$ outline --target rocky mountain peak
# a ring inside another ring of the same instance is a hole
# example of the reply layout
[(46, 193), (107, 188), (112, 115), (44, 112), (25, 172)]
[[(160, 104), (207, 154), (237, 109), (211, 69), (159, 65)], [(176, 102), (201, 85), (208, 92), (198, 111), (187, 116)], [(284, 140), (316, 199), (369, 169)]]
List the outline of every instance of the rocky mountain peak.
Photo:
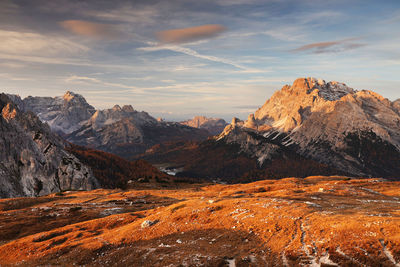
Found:
[(318, 95), (324, 99), (330, 101), (335, 101), (348, 94), (354, 94), (356, 91), (346, 85), (346, 84), (335, 81), (333, 81), (326, 83), (325, 80), (311, 77), (306, 78), (299, 78), (295, 80), (293, 84), (290, 88), (291, 91), (298, 93), (301, 91), (305, 92), (310, 95), (314, 90), (318, 90)]
[[(95, 112), (95, 108), (88, 104), (84, 97), (68, 90), (63, 96), (53, 97), (28, 97), (15, 103), (24, 111), (32, 111), (39, 117), (42, 122), (48, 123), (52, 130), (61, 133), (70, 133), (78, 129), (79, 127), (78, 123), (84, 120), (88, 120)], [(18, 100), (18, 97), (14, 96), (14, 100)]]
[(73, 92), (69, 91), (68, 91), (63, 95), (63, 99), (67, 101), (69, 101), (75, 97), (75, 94)]
[(122, 108), (118, 105), (114, 105), (112, 109), (112, 111), (122, 111)]
[(270, 126), (285, 132), (290, 131), (301, 125), (309, 116), (312, 113), (320, 112), (325, 113), (334, 111), (337, 105), (350, 102), (354, 102), (356, 97), (358, 96), (358, 92), (347, 86), (346, 84), (334, 81), (330, 82), (325, 82), (325, 80), (309, 77), (296, 79), (292, 85), (286, 85), (280, 90), (274, 93), (272, 97), (260, 108), (255, 113), (254, 119), (250, 119), (256, 123), (246, 123), (245, 125), (251, 128), (260, 130), (260, 126), (267, 131)]
[(131, 106), (133, 105), (124, 105), (122, 108), (123, 111), (128, 112), (134, 112), (135, 111), (133, 107)]

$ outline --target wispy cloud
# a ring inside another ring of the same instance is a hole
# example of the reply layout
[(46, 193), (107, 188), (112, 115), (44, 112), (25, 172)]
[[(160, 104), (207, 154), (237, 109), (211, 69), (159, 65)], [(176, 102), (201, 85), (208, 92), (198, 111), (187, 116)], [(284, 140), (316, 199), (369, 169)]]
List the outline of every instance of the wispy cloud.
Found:
[(181, 53), (195, 57), (211, 61), (225, 64), (230, 65), (236, 68), (241, 69), (246, 69), (245, 67), (230, 60), (214, 56), (201, 54), (196, 51), (192, 49), (176, 45), (153, 45), (155, 46), (143, 47), (137, 49), (139, 50), (149, 52), (157, 51), (168, 50), (176, 52)]
[(248, 67), (240, 64), (231, 60), (219, 57), (208, 55), (201, 54), (194, 50), (193, 49), (176, 45), (157, 45), (156, 43), (148, 42), (149, 47), (145, 47), (137, 48), (137, 50), (149, 52), (167, 50), (176, 52), (191, 56), (198, 58), (207, 60), (232, 66), (237, 69), (237, 72), (244, 73), (265, 73), (270, 71), (268, 70), (260, 69)]
[(217, 0), (216, 3), (222, 6), (227, 6), (244, 5), (249, 5), (254, 4), (258, 2), (260, 2), (260, 0)]
[(0, 2), (0, 9), (3, 14), (12, 14), (16, 13), (18, 9), (18, 5), (13, 2), (9, 0), (4, 0)]
[(204, 25), (193, 27), (186, 28), (174, 29), (158, 32), (156, 35), (159, 40), (164, 43), (176, 43), (174, 44), (191, 42), (214, 37), (220, 34), (226, 30), (226, 27), (219, 24), (210, 24), (208, 25)]
[[(85, 12), (85, 15), (90, 16), (94, 18), (102, 20), (116, 22), (114, 21), (131, 23), (137, 25), (149, 25), (156, 24), (158, 19), (165, 10), (171, 2), (161, 2), (158, 4), (138, 5), (131, 3), (126, 3), (122, 5), (115, 5), (116, 7), (111, 8), (107, 10), (89, 10)], [(166, 6), (159, 6), (163, 4)]]
[(62, 37), (47, 35), (46, 36), (39, 33), (10, 31), (0, 30), (0, 53), (12, 54), (19, 55), (27, 55), (32, 54), (36, 55), (43, 54), (49, 55), (70, 54), (77, 54), (88, 51), (90, 49), (85, 46), (72, 41)]
[(5, 79), (12, 81), (30, 81), (34, 79), (31, 78), (17, 76), (7, 73), (0, 73), (0, 78)]
[(324, 53), (341, 52), (354, 49), (365, 46), (365, 44), (359, 43), (354, 42), (354, 41), (360, 39), (358, 38), (348, 38), (350, 39), (346, 39), (335, 41), (320, 42), (307, 44), (292, 50), (294, 52), (310, 51), (313, 53)]
[(231, 108), (238, 109), (242, 109), (251, 110), (255, 110), (259, 108), (261, 106), (255, 105), (236, 105), (238, 106), (234, 106)]
[(137, 90), (140, 89), (135, 86), (132, 86), (119, 83), (106, 82), (101, 80), (97, 78), (83, 76), (73, 75), (68, 77), (65, 80), (65, 82), (70, 83), (75, 83), (80, 84), (91, 83), (100, 84), (104, 86), (111, 87), (115, 87), (133, 90)]
[(87, 21), (77, 20), (67, 20), (59, 22), (59, 23), (63, 28), (75, 34), (85, 36), (98, 38), (103, 39), (109, 39), (111, 40), (124, 38), (126, 36), (119, 27), (118, 25), (98, 23), (91, 22)]

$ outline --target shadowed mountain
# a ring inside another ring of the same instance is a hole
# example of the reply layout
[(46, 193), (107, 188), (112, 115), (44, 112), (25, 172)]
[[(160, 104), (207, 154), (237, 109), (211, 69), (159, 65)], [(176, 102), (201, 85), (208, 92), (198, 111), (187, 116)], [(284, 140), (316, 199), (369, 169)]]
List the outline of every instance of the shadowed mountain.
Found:
[(98, 183), (90, 169), (80, 161), (73, 155), (65, 150), (66, 143), (57, 135), (52, 133), (47, 124), (43, 124), (36, 115), (31, 112), (23, 112), (4, 94), (0, 94), (0, 108), (1, 112), (0, 121), (0, 197), (34, 196), (47, 194), (64, 190), (89, 190), (99, 187)]

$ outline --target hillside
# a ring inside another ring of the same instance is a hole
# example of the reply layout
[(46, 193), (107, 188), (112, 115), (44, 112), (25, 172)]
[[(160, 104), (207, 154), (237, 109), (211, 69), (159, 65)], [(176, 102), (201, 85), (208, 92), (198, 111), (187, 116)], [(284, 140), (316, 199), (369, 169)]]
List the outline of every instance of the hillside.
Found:
[(66, 150), (77, 157), (82, 162), (91, 168), (95, 177), (99, 182), (101, 188), (119, 188), (123, 189), (132, 188), (138, 189), (145, 188), (150, 188), (154, 189), (159, 188), (164, 188), (183, 187), (188, 183), (199, 182), (193, 179), (179, 179), (162, 172), (161, 171), (144, 160), (128, 161), (114, 154), (88, 148), (77, 146), (72, 144), (66, 148)]
[(30, 266), (34, 265), (141, 266), (330, 266), (397, 266), (400, 262), (400, 193), (400, 183), (377, 179), (353, 180), (343, 177), (309, 177), (305, 179), (289, 178), (276, 181), (268, 180), (242, 185), (199, 185), (184, 189), (170, 190), (98, 190), (87, 192), (66, 192), (62, 195), (52, 195), (34, 198), (0, 200), (0, 265)]

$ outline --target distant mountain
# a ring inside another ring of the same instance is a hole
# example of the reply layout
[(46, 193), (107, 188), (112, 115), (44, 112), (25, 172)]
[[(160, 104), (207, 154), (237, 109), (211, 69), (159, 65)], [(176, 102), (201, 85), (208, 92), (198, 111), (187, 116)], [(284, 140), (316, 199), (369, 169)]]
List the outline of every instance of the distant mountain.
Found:
[(4, 94), (0, 94), (0, 108), (1, 112), (0, 121), (0, 197), (8, 197), (31, 196), (43, 195), (64, 190), (88, 190), (96, 188), (99, 186), (97, 179), (93, 176), (91, 169), (86, 166), (73, 155), (65, 150), (66, 143), (58, 136), (52, 133), (50, 129), (47, 125), (42, 123), (34, 113), (21, 111), (18, 106), (23, 108), (23, 101), (14, 103), (9, 97)]
[(121, 107), (117, 105), (110, 109), (101, 110), (97, 110), (87, 103), (84, 97), (78, 94), (72, 92), (68, 92), (62, 97), (29, 97), (22, 99), (17, 96), (10, 96), (13, 100), (22, 110), (35, 112), (42, 121), (48, 123), (52, 130), (58, 133), (68, 141), (78, 145), (85, 146), (116, 154), (123, 157), (128, 158), (140, 153), (144, 152), (153, 145), (168, 141), (173, 141), (204, 140), (210, 135), (207, 131), (172, 122), (158, 121), (147, 113), (134, 110), (132, 106), (128, 105)]
[(302, 177), (310, 175), (322, 174), (327, 175), (340, 174), (359, 177), (366, 176), (394, 178), (400, 178), (400, 117), (399, 100), (393, 102), (371, 91), (356, 91), (342, 83), (319, 80), (312, 78), (299, 78), (291, 86), (287, 85), (277, 92), (260, 108), (245, 121), (241, 121), (235, 118), (220, 135), (197, 146), (165, 148), (161, 147), (152, 150), (143, 157), (154, 162), (163, 163), (169, 162), (184, 169), (182, 175), (222, 178), (229, 181), (239, 178), (257, 179), (271, 177), (298, 176)]
[(51, 129), (56, 132), (62, 134), (68, 134), (80, 128), (82, 122), (88, 120), (96, 112), (95, 108), (88, 104), (82, 96), (69, 91), (67, 91), (64, 96), (51, 98), (52, 97), (34, 97), (30, 96), (22, 100), (14, 96), (14, 101), (19, 105), (22, 110), (35, 112), (41, 121), (48, 123)]
[(195, 116), (195, 117), (189, 120), (184, 121), (180, 122), (181, 124), (196, 128), (204, 129), (208, 131), (213, 135), (216, 135), (220, 133), (228, 124), (226, 121), (220, 118), (208, 118), (204, 116)]

